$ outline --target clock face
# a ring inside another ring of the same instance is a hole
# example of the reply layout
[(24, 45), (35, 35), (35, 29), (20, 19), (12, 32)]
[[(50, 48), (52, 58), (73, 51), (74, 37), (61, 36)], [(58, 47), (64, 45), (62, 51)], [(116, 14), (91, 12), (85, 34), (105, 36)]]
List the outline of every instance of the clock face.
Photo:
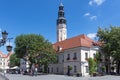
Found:
[(61, 26), (61, 28), (64, 28), (64, 26)]

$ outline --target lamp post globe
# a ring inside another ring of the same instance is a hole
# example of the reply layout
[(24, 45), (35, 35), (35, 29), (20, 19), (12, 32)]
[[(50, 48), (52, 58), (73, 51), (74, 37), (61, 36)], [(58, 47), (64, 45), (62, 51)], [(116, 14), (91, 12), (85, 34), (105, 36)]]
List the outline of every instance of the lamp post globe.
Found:
[(7, 39), (8, 33), (5, 31), (3, 31), (2, 34), (2, 38), (5, 42)]
[(9, 45), (7, 46), (6, 47), (8, 52), (11, 52), (12, 51), (12, 47), (13, 46)]

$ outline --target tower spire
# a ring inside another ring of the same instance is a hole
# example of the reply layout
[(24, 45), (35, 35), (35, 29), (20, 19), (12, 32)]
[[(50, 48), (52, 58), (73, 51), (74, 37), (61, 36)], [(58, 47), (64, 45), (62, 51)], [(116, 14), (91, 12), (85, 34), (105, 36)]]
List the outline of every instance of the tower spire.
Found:
[(63, 0), (60, 0), (60, 6), (63, 6), (62, 1)]
[(60, 3), (62, 3), (62, 0), (60, 0)]
[(61, 23), (62, 23), (66, 24), (66, 20), (64, 14), (65, 14), (64, 11), (64, 7), (62, 3), (62, 0), (60, 0), (60, 3), (58, 13), (57, 25)]
[(67, 33), (66, 24), (66, 20), (64, 14), (65, 14), (64, 11), (64, 7), (62, 3), (62, 0), (60, 0), (60, 3), (58, 13), (57, 26), (57, 42), (64, 40), (67, 38)]

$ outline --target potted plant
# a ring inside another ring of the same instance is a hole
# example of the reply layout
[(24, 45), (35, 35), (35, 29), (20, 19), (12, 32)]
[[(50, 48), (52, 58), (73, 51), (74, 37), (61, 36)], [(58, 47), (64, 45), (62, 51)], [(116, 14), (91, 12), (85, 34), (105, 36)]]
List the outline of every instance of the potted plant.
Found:
[(76, 75), (78, 77), (82, 76), (82, 73), (81, 72), (77, 72)]
[(93, 72), (93, 77), (97, 76), (97, 72)]
[(103, 76), (105, 71), (105, 66), (101, 66), (101, 71), (102, 71), (101, 75)]
[(105, 70), (105, 66), (102, 66), (101, 69), (103, 73)]
[(72, 67), (70, 66), (68, 66), (68, 70), (67, 75), (70, 76), (70, 72), (72, 69)]
[(68, 68), (71, 72), (72, 68), (70, 65)]

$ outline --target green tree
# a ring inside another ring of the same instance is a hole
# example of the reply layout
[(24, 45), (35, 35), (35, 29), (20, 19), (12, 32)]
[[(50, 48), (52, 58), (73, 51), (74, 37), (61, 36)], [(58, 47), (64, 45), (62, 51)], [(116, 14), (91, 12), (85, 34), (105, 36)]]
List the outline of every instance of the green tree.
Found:
[(96, 72), (96, 68), (97, 66), (95, 61), (93, 60), (95, 59), (90, 58), (88, 59), (89, 67), (89, 74), (92, 75), (94, 71), (95, 72)]
[(34, 63), (40, 64), (45, 66), (45, 70), (46, 70), (48, 65), (51, 63), (57, 62), (56, 61), (56, 57), (55, 50), (53, 48), (51, 43), (47, 40), (45, 40), (43, 36), (35, 34), (25, 34), (27, 35), (22, 34), (18, 36), (17, 36), (15, 40), (16, 47), (15, 48), (15, 52), (17, 55), (17, 57), (22, 58), (27, 55), (28, 56), (31, 63), (31, 64)]
[(10, 65), (11, 67), (15, 66), (19, 66), (20, 64), (20, 59), (18, 58), (17, 57), (15, 53), (11, 55), (10, 58)]
[(98, 64), (99, 64), (101, 57), (101, 56), (100, 52), (97, 52), (95, 56), (96, 62)]
[(110, 71), (110, 57), (113, 57), (114, 59), (114, 61), (116, 61), (118, 69), (117, 67), (118, 70), (117, 71), (119, 74), (120, 64), (120, 53), (119, 55), (120, 51), (120, 27), (116, 26), (110, 26), (110, 28), (104, 28), (106, 29), (99, 28), (97, 33), (98, 39), (101, 43), (102, 41), (102, 44), (101, 49), (104, 54), (105, 54), (106, 60), (106, 72), (109, 73)]

